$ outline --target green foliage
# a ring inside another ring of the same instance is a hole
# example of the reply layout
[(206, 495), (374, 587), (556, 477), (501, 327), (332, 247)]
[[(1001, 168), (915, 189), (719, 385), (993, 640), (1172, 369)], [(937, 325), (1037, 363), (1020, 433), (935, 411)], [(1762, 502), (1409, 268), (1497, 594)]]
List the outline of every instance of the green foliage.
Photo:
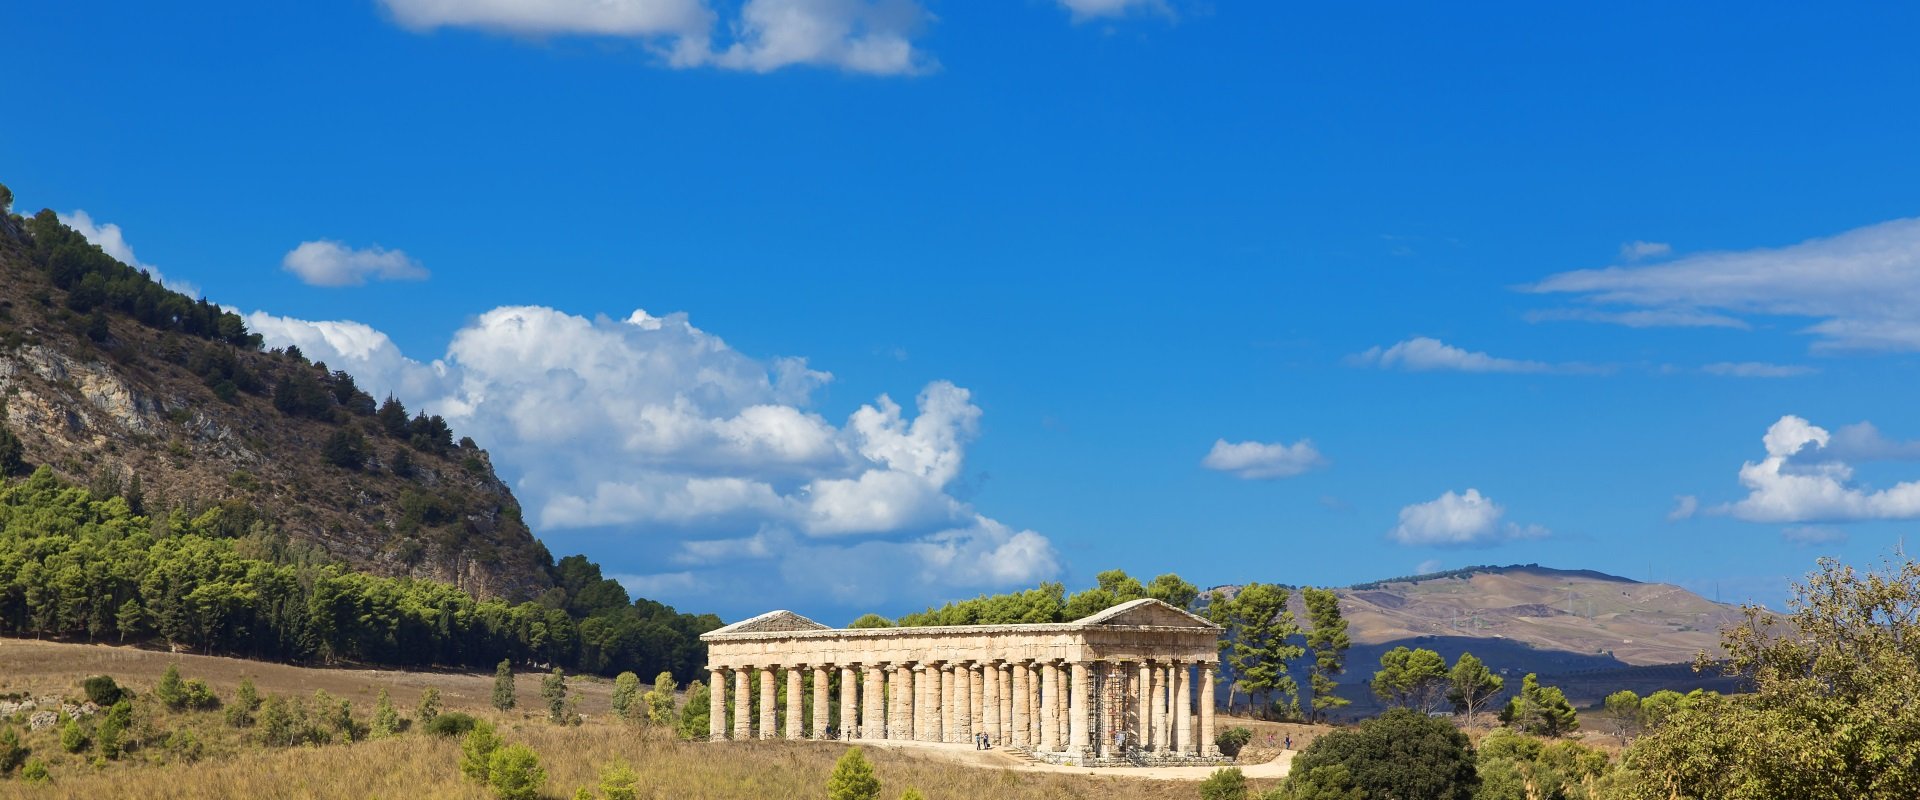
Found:
[(177, 760), (189, 763), (197, 761), (201, 758), (204, 752), (204, 746), (191, 730), (183, 728), (174, 731), (169, 735), (164, 745), (168, 752)]
[(242, 318), (203, 299), (198, 301), (163, 287), (145, 273), (118, 262), (66, 225), (50, 210), (44, 210), (27, 221), (26, 228), (32, 243), (30, 255), (33, 264), (49, 276), (56, 287), (67, 292), (66, 307), (83, 314), (102, 307), (128, 314), (147, 327), (180, 332), (245, 348), (259, 348), (260, 336), (248, 333)]
[(1561, 736), (1578, 729), (1579, 725), (1576, 711), (1559, 688), (1539, 685), (1536, 674), (1530, 673), (1524, 677), (1520, 694), (1511, 699), (1500, 715), (1502, 723), (1528, 733), (1545, 736)]
[(525, 745), (513, 744), (495, 750), (489, 758), (488, 775), (490, 784), (502, 800), (536, 800), (547, 779), (546, 771), (540, 766), (537, 755)]
[(130, 698), (124, 697), (112, 705), (104, 715), (97, 731), (97, 742), (100, 753), (105, 757), (111, 759), (117, 759), (127, 743), (125, 738), (133, 720), (133, 706)]
[(1482, 739), (1477, 757), (1477, 770), (1482, 782), (1474, 800), (1531, 800), (1536, 797), (1551, 800), (1583, 800), (1595, 796), (1592, 791), (1595, 783), (1610, 767), (1605, 753), (1570, 741), (1559, 741), (1551, 743), (1507, 729), (1497, 729)]
[[(502, 741), (491, 724), (484, 722), (477, 722), (467, 734), (462, 743), (462, 756), (460, 764), (463, 774), (475, 780), (486, 781), (490, 774), (491, 757), (502, 746)], [(451, 713), (442, 717), (451, 717)]]
[(87, 749), (91, 742), (86, 730), (82, 727), (78, 719), (71, 719), (61, 728), (60, 741), (62, 749), (69, 753), (79, 753)]
[(639, 775), (627, 764), (609, 764), (601, 770), (599, 782), (599, 789), (601, 800), (636, 800)]
[(415, 718), (423, 725), (431, 724), (441, 713), (441, 702), (439, 690), (434, 687), (427, 687), (422, 693), (416, 709)]
[(677, 685), (670, 672), (661, 672), (656, 678), (652, 689), (644, 695), (648, 720), (651, 724), (662, 726), (672, 724), (675, 714), (674, 702)]
[(1475, 717), (1486, 705), (1504, 689), (1504, 679), (1492, 673), (1481, 660), (1464, 651), (1448, 674), (1447, 698), (1457, 713), (1465, 713), (1469, 727), (1473, 725)]
[(46, 784), (52, 782), (46, 763), (40, 759), (34, 758), (26, 761), (21, 773), (22, 780), (30, 784)]
[(357, 431), (350, 427), (343, 427), (330, 435), (323, 446), (322, 455), (326, 462), (340, 468), (356, 471), (362, 469), (369, 455), (369, 449), (366, 441)]
[(1146, 587), (1146, 596), (1160, 600), (1183, 610), (1191, 611), (1200, 594), (1197, 587), (1172, 573), (1167, 573), (1155, 577)]
[(686, 695), (687, 701), (681, 710), (677, 733), (681, 739), (690, 741), (703, 739), (709, 734), (711, 718), (711, 691), (702, 681), (693, 681), (688, 687)]
[(556, 666), (547, 677), (543, 679), (541, 693), (548, 706), (550, 721), (556, 724), (563, 724), (567, 721), (567, 695), (568, 691), (563, 670)]
[(612, 710), (619, 717), (625, 719), (630, 718), (630, 713), (633, 709), (633, 705), (639, 694), (639, 679), (636, 673), (625, 671), (616, 676), (611, 701)]
[(1448, 670), (1444, 660), (1437, 652), (1421, 648), (1416, 650), (1401, 646), (1382, 654), (1380, 661), (1381, 669), (1375, 673), (1370, 685), (1374, 693), (1384, 702), (1396, 707), (1417, 709), (1423, 712), (1431, 712), (1437, 708), (1449, 684)]
[(82, 689), (88, 700), (100, 706), (110, 706), (120, 701), (125, 693), (112, 677), (104, 675), (95, 675), (82, 680)]
[(492, 691), (491, 700), (493, 707), (504, 712), (513, 709), (517, 703), (515, 683), (515, 678), (510, 660), (502, 659), (496, 667), (495, 679)]
[(339, 734), (343, 740), (349, 741), (364, 738), (365, 732), (353, 717), (351, 703), (346, 698), (337, 698), (323, 690), (316, 690), (313, 698), (316, 722), (327, 729), (331, 733)]
[(874, 773), (873, 766), (858, 747), (847, 750), (838, 760), (828, 782), (828, 800), (878, 800), (881, 785)]
[(234, 702), (228, 707), (225, 715), (227, 724), (233, 727), (243, 728), (252, 726), (255, 722), (254, 714), (260, 707), (262, 702), (255, 685), (250, 677), (243, 677), (237, 687)]
[(880, 615), (873, 613), (867, 613), (852, 621), (847, 627), (858, 629), (895, 627), (894, 622)]
[(170, 710), (178, 711), (186, 708), (188, 700), (187, 692), (177, 663), (171, 663), (156, 684), (154, 691), (156, 698)]
[(20, 439), (4, 424), (5, 420), (4, 416), (0, 414), (0, 479), (20, 473), (27, 466), (24, 457), (24, 446)]
[(1199, 793), (1201, 800), (1245, 800), (1248, 796), (1248, 788), (1246, 778), (1238, 767), (1227, 767), (1216, 770), (1199, 784)]
[(1254, 732), (1244, 726), (1235, 726), (1219, 731), (1216, 735), (1216, 744), (1222, 754), (1231, 757), (1237, 757), (1243, 747), (1251, 741)]
[(0, 779), (6, 778), (11, 771), (20, 766), (30, 754), (30, 750), (22, 745), (17, 731), (11, 727), (0, 724)]
[[(1228, 631), (1223, 645), (1229, 665), (1238, 679), (1238, 683), (1263, 711), (1276, 708), (1288, 715), (1299, 714), (1298, 685), (1288, 669), (1289, 662), (1304, 655), (1305, 649), (1291, 642), (1301, 633), (1290, 608), (1291, 591), (1283, 585), (1248, 583), (1230, 600), (1216, 592), (1208, 610)], [(1273, 699), (1276, 691), (1285, 698), (1284, 707)]]
[[(1048, 581), (1033, 589), (997, 595), (983, 595), (900, 617), (897, 624), (905, 626), (1056, 623), (1068, 621), (1097, 613), (1118, 604), (1146, 597), (1153, 597), (1184, 609), (1191, 609), (1199, 590), (1174, 574), (1161, 575), (1145, 586), (1121, 570), (1109, 570), (1096, 575), (1096, 586), (1068, 597), (1062, 584)], [(866, 615), (849, 627), (891, 627), (894, 623), (876, 615)]]
[(900, 800), (926, 800), (926, 796), (919, 789), (910, 787), (901, 794)]
[(1319, 737), (1293, 759), (1283, 795), (1291, 800), (1325, 800), (1329, 798), (1421, 798), (1425, 800), (1470, 800), (1478, 783), (1473, 753), (1466, 736), (1447, 721), (1397, 707), (1352, 729), (1335, 731)]
[(1333, 590), (1304, 587), (1301, 592), (1308, 616), (1310, 628), (1306, 635), (1307, 649), (1314, 658), (1309, 670), (1310, 721), (1324, 721), (1327, 711), (1349, 705), (1350, 701), (1336, 694), (1338, 687), (1335, 678), (1345, 671), (1345, 652), (1352, 646), (1347, 623), (1340, 611), (1337, 594)]
[(388, 691), (383, 687), (378, 694), (375, 710), (369, 726), (369, 737), (376, 739), (390, 737), (399, 732), (401, 727), (401, 720), (391, 701)]
[(216, 709), (219, 705), (219, 700), (207, 683), (199, 679), (193, 679), (185, 682), (182, 688), (183, 700), (183, 707), (188, 710), (202, 711)]
[(1642, 725), (1642, 699), (1632, 690), (1621, 690), (1607, 696), (1604, 700), (1603, 707), (1607, 713), (1606, 722), (1623, 744)]
[(437, 714), (425, 723), (425, 730), (431, 735), (443, 737), (463, 736), (471, 732), (482, 723), (472, 716), (463, 712), (451, 711)]

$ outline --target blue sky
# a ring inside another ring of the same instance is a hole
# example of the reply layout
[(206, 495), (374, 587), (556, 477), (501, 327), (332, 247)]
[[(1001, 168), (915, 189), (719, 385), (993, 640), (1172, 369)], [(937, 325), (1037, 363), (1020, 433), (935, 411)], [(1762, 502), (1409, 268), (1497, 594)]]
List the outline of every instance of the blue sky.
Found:
[(0, 124), (0, 174), (24, 211), (53, 207), (111, 250), (249, 314), (261, 331), (440, 413), (489, 448), (556, 554), (585, 552), (649, 597), (734, 618), (781, 606), (833, 620), (1056, 579), (1078, 587), (1109, 566), (1214, 584), (1250, 580), (1337, 584), (1465, 564), (1531, 562), (1614, 572), (1774, 603), (1822, 553), (1862, 562), (1890, 552), (1920, 510), (1920, 424), (1911, 411), (1920, 328), (1916, 14), (1894, 6), (1814, 9), (1800, 5), (1299, 4), (1036, 0), (983, 4), (841, 0), (363, 0), (323, 4), (42, 3), (9, 10), (0, 38), (12, 78)]

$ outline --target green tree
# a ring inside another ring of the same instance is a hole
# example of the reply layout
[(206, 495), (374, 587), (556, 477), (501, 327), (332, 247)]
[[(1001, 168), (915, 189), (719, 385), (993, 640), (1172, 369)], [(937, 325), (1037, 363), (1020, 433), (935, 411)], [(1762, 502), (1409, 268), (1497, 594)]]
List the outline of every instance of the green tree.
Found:
[(612, 709), (616, 715), (624, 719), (629, 719), (633, 704), (639, 693), (639, 679), (636, 673), (629, 671), (623, 671), (615, 679), (611, 702)]
[(1492, 673), (1481, 660), (1467, 652), (1463, 651), (1448, 674), (1447, 698), (1457, 712), (1465, 715), (1468, 727), (1473, 727), (1477, 713), (1504, 689), (1504, 679)]
[[(26, 465), (24, 458), (24, 447), (20, 440), (4, 423), (4, 415), (0, 413), (0, 478), (4, 478), (21, 472)], [(0, 411), (5, 409), (1, 406)]]
[(542, 682), (541, 692), (548, 705), (550, 721), (556, 724), (563, 724), (567, 721), (567, 689), (564, 672), (560, 667), (554, 667), (551, 672)]
[(60, 735), (60, 742), (62, 749), (69, 753), (79, 753), (85, 750), (91, 743), (86, 731), (77, 719), (71, 719), (62, 727)]
[(1420, 798), (1424, 800), (1470, 800), (1478, 784), (1473, 752), (1467, 737), (1449, 722), (1404, 708), (1395, 708), (1354, 728), (1330, 732), (1316, 739), (1292, 760), (1283, 795), (1291, 800), (1322, 800), (1358, 798)]
[(1605, 718), (1608, 727), (1612, 730), (1623, 745), (1640, 727), (1642, 719), (1642, 699), (1633, 691), (1624, 689), (1609, 695), (1604, 699), (1603, 706), (1607, 714)]
[(11, 727), (0, 724), (0, 779), (6, 778), (11, 771), (19, 766), (29, 756), (30, 750), (22, 746), (17, 732)]
[(113, 703), (104, 716), (98, 730), (98, 743), (101, 754), (110, 759), (117, 759), (125, 744), (125, 736), (133, 721), (133, 706), (129, 699), (122, 698)]
[(695, 680), (689, 684), (686, 694), (686, 701), (681, 710), (678, 726), (678, 734), (681, 739), (690, 741), (704, 739), (710, 733), (711, 692), (703, 682)]
[(189, 699), (185, 685), (181, 677), (177, 663), (171, 663), (154, 689), (156, 698), (169, 709), (177, 711), (186, 707)]
[(1336, 677), (1345, 671), (1345, 652), (1352, 646), (1347, 623), (1340, 611), (1337, 594), (1333, 590), (1304, 587), (1301, 593), (1307, 611), (1310, 627), (1306, 637), (1307, 647), (1313, 658), (1309, 676), (1310, 706), (1310, 719), (1315, 722), (1324, 721), (1327, 711), (1347, 706), (1350, 701), (1337, 695)]
[(368, 456), (368, 445), (353, 427), (344, 427), (331, 434), (324, 444), (322, 453), (325, 460), (334, 466), (355, 471), (362, 469)]
[(599, 788), (601, 800), (635, 800), (639, 778), (635, 771), (627, 764), (608, 764), (600, 773)]
[(512, 710), (516, 704), (515, 678), (510, 660), (503, 659), (497, 666), (494, 685), (492, 692), (492, 705), (497, 709), (504, 711)]
[(1524, 677), (1520, 694), (1510, 700), (1499, 717), (1503, 723), (1522, 731), (1544, 736), (1560, 736), (1579, 729), (1577, 714), (1560, 688), (1540, 685), (1534, 672)]
[(391, 737), (400, 731), (401, 721), (387, 690), (383, 687), (379, 692), (369, 730), (370, 737), (375, 739)]
[(50, 782), (51, 778), (46, 763), (42, 759), (33, 758), (26, 761), (21, 773), (22, 780), (29, 784), (45, 784)]
[(1191, 611), (1199, 596), (1199, 590), (1195, 585), (1180, 578), (1177, 574), (1167, 573), (1155, 577), (1146, 587), (1146, 596), (1160, 600), (1183, 610)]
[(147, 629), (145, 610), (138, 598), (130, 598), (121, 604), (116, 615), (116, 628), (122, 642), (141, 638)]
[(1424, 713), (1434, 711), (1448, 686), (1449, 678), (1445, 661), (1437, 652), (1422, 648), (1412, 649), (1401, 646), (1382, 654), (1380, 661), (1381, 669), (1375, 673), (1370, 685), (1374, 693), (1384, 702), (1397, 707), (1418, 709)]
[(1199, 794), (1202, 800), (1245, 800), (1248, 796), (1248, 786), (1245, 776), (1238, 767), (1226, 767), (1214, 770), (1199, 786)]
[(663, 726), (672, 724), (675, 714), (674, 708), (676, 684), (671, 673), (663, 671), (657, 675), (652, 689), (643, 696), (647, 711), (648, 720), (652, 725)]
[(478, 721), (462, 742), (462, 758), (460, 763), (462, 772), (470, 778), (481, 781), (487, 780), (490, 773), (490, 757), (503, 745), (492, 724)]
[(894, 627), (894, 622), (876, 613), (869, 613), (861, 616), (850, 623), (847, 627), (857, 629)]
[[(1291, 661), (1303, 655), (1305, 649), (1291, 642), (1300, 632), (1290, 608), (1290, 590), (1274, 584), (1250, 583), (1241, 589), (1230, 605), (1228, 634), (1232, 641), (1230, 663), (1241, 684), (1263, 713), (1275, 707), (1290, 715), (1299, 713), (1298, 685), (1288, 668)], [(1276, 692), (1285, 698), (1284, 708), (1273, 698)]]
[(489, 782), (502, 800), (536, 800), (547, 779), (547, 774), (540, 765), (537, 755), (525, 745), (513, 744), (495, 750), (489, 757), (488, 768)]
[(874, 773), (873, 767), (858, 747), (847, 750), (838, 760), (828, 782), (828, 800), (878, 800), (880, 789), (880, 784)]
[(441, 712), (441, 705), (440, 694), (437, 688), (427, 687), (423, 691), (416, 710), (416, 718), (423, 726), (432, 722)]

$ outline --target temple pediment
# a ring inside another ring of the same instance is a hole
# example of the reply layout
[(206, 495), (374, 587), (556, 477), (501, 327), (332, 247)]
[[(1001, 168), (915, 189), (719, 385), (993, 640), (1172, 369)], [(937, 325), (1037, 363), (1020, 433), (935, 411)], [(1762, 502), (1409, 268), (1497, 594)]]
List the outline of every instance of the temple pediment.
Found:
[(739, 633), (770, 633), (821, 630), (829, 630), (829, 627), (787, 610), (776, 610), (731, 624), (711, 632), (716, 634)]
[(1116, 606), (1072, 622), (1077, 626), (1129, 626), (1180, 627), (1202, 629), (1217, 629), (1217, 626), (1203, 618), (1156, 599), (1144, 598)]

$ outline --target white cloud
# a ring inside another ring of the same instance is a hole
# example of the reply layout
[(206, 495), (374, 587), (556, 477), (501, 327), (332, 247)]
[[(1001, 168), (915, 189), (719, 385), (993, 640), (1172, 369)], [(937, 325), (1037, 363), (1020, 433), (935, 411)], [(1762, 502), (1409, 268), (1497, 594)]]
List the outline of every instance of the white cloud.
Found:
[(652, 598), (674, 594), (683, 594), (692, 592), (698, 587), (698, 581), (691, 571), (648, 574), (614, 574), (607, 576), (622, 585), (632, 596)]
[(794, 65), (820, 66), (873, 75), (919, 74), (938, 67), (934, 59), (913, 42), (931, 16), (914, 0), (747, 0), (724, 26), (729, 42), (716, 47), (713, 32), (721, 17), (705, 0), (382, 0), (398, 24), (410, 29), (469, 28), (521, 36), (587, 36), (634, 40), (663, 57), (669, 66), (684, 68), (706, 66), (763, 73)]
[(1558, 367), (1547, 363), (1495, 357), (1483, 352), (1468, 351), (1429, 337), (1415, 337), (1384, 348), (1376, 346), (1354, 356), (1350, 360), (1355, 364), (1375, 366), (1385, 369), (1399, 368), (1409, 371), (1440, 371), (1526, 373), (1539, 373), (1555, 371)]
[(1539, 525), (1522, 525), (1502, 521), (1506, 510), (1471, 487), (1463, 494), (1447, 491), (1435, 500), (1406, 506), (1399, 512), (1399, 524), (1388, 534), (1391, 539), (1405, 545), (1436, 546), (1465, 546), (1488, 545), (1516, 539), (1542, 538), (1550, 532)]
[(1846, 542), (1850, 536), (1843, 530), (1829, 526), (1804, 525), (1788, 527), (1782, 531), (1782, 536), (1786, 541), (1802, 545), (1834, 544)]
[(1701, 370), (1707, 374), (1726, 377), (1777, 378), (1799, 377), (1818, 373), (1817, 369), (1801, 365), (1785, 365), (1760, 362), (1719, 362), (1704, 365)]
[(1577, 321), (1613, 324), (1635, 328), (1666, 327), (1716, 327), (1746, 329), (1752, 327), (1742, 320), (1729, 316), (1692, 310), (1670, 309), (1619, 311), (1609, 312), (1586, 308), (1561, 308), (1528, 311), (1523, 315), (1528, 322)]
[(1693, 495), (1677, 495), (1675, 499), (1675, 506), (1667, 515), (1666, 520), (1671, 521), (1680, 521), (1692, 518), (1697, 512), (1699, 508), (1699, 502), (1697, 497)]
[(1637, 240), (1620, 245), (1620, 256), (1624, 259), (1631, 261), (1669, 255), (1673, 249), (1666, 243), (1641, 241)]
[(1895, 441), (1885, 438), (1871, 422), (1864, 422), (1843, 426), (1836, 431), (1821, 452), (1833, 459), (1849, 461), (1902, 460), (1920, 460), (1920, 441)]
[(966, 449), (978, 433), (982, 412), (965, 388), (935, 380), (918, 393), (912, 414), (883, 394), (836, 425), (811, 408), (811, 395), (833, 378), (798, 358), (752, 359), (690, 323), (685, 314), (585, 318), (545, 307), (494, 308), (457, 331), (442, 358), (426, 363), (405, 357), (386, 334), (357, 322), (306, 322), (257, 312), (246, 318), (271, 346), (299, 345), (309, 357), (350, 372), (370, 394), (398, 393), (412, 409), (442, 414), (457, 431), (487, 445), (540, 530), (616, 531), (665, 538), (672, 562), (688, 568), (705, 592), (727, 584), (716, 575), (745, 563), (796, 590), (867, 574), (835, 559), (850, 555), (884, 557), (870, 584), (835, 591), (931, 599), (930, 592), (1001, 587), (1052, 577), (1060, 566), (1046, 537), (991, 520), (949, 491), (964, 475)]
[[(1528, 288), (1533, 293), (1570, 295), (1595, 306), (1667, 316), (1672, 322), (1647, 324), (1722, 324), (1746, 315), (1800, 317), (1815, 320), (1805, 331), (1816, 337), (1815, 349), (1920, 350), (1920, 217), (1889, 221), (1783, 247), (1691, 255), (1647, 266), (1617, 266), (1557, 273)], [(1608, 312), (1595, 312), (1594, 320), (1635, 324), (1624, 319), (1607, 319)]]
[(1422, 575), (1435, 573), (1441, 571), (1444, 565), (1442, 561), (1438, 559), (1428, 559), (1419, 563), (1415, 568), (1414, 575)]
[(1876, 519), (1910, 519), (1920, 517), (1920, 481), (1903, 482), (1879, 491), (1855, 484), (1851, 465), (1833, 456), (1838, 452), (1829, 448), (1834, 438), (1827, 431), (1797, 416), (1786, 415), (1771, 425), (1763, 439), (1767, 456), (1760, 461), (1743, 463), (1738, 478), (1750, 493), (1745, 498), (1717, 510), (1743, 520), (1776, 523), (1829, 522)]
[(335, 240), (304, 241), (283, 257), (282, 268), (294, 274), (309, 285), (328, 287), (361, 286), (369, 280), (424, 280), (429, 274), (419, 263), (400, 250), (387, 250), (376, 245), (363, 249), (355, 249)]
[(157, 267), (139, 261), (131, 245), (126, 239), (119, 225), (112, 223), (98, 223), (84, 210), (77, 209), (69, 213), (56, 215), (61, 223), (81, 234), (87, 241), (97, 246), (109, 256), (126, 265), (146, 272), (153, 280), (174, 291), (194, 297), (200, 297), (200, 288), (189, 282), (166, 279)]
[(1203, 459), (1202, 466), (1213, 470), (1231, 473), (1243, 479), (1266, 479), (1292, 477), (1326, 465), (1327, 461), (1308, 439), (1303, 439), (1291, 445), (1282, 442), (1268, 443), (1253, 441), (1230, 443), (1223, 439), (1217, 439), (1209, 453)]
[(1171, 10), (1163, 0), (1058, 0), (1059, 4), (1069, 11), (1074, 21), (1079, 22), (1101, 18), (1123, 17), (1138, 12), (1154, 12), (1171, 15)]

